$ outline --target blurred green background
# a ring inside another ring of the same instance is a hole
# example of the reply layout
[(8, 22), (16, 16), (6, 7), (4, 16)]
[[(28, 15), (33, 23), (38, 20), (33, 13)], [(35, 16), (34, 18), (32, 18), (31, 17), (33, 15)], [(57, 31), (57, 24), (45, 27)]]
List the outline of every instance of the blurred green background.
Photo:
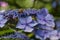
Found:
[[(0, 3), (1, 1), (6, 2), (8, 3), (8, 6), (6, 8), (4, 8), (0, 6), (0, 10), (9, 10), (9, 9), (20, 9), (20, 8), (27, 9), (27, 8), (35, 8), (35, 9), (41, 9), (41, 8), (44, 8), (44, 7), (48, 9), (49, 13), (51, 13), (55, 18), (59, 18), (60, 17), (60, 0), (0, 0)], [(8, 35), (14, 32), (14, 31), (13, 29), (15, 29), (15, 26), (17, 22), (17, 20), (14, 20), (12, 19), (12, 21), (14, 21), (14, 22), (10, 23), (11, 22), (11, 20), (10, 21), (8, 21), (8, 23), (7, 22), (4, 28), (0, 28), (0, 36)], [(32, 34), (29, 34), (28, 36), (31, 36)], [(12, 30), (11, 28), (13, 28)], [(11, 27), (11, 28), (10, 27)], [(17, 30), (17, 29), (16, 29)], [(20, 31), (21, 32), (21, 31)]]

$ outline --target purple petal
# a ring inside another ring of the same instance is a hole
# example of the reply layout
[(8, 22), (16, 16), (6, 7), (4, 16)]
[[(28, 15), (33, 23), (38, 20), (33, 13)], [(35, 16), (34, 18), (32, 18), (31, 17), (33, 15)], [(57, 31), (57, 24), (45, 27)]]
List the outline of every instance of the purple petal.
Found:
[(60, 32), (58, 32), (58, 35), (60, 39)]
[(26, 24), (26, 18), (20, 18), (19, 20), (21, 24)]
[(33, 30), (34, 29), (28, 26), (26, 26), (24, 30), (24, 32), (32, 32)]
[(32, 17), (30, 16), (29, 16), (25, 18), (20, 18), (20, 20), (19, 20), (21, 24), (31, 23), (30, 22), (32, 21)]
[(37, 12), (37, 14), (41, 15), (40, 18), (41, 16), (44, 17), (48, 14), (48, 10), (45, 8), (41, 9), (40, 11), (40, 8)]
[(52, 15), (48, 14), (45, 18), (46, 22), (47, 27), (48, 26), (55, 27), (54, 19)]
[(47, 9), (46, 8), (42, 8), (40, 12), (43, 14), (47, 15), (49, 13)]
[(52, 36), (51, 35), (50, 40), (59, 40), (59, 37), (57, 36)]
[(40, 25), (37, 27), (47, 30), (53, 30), (53, 28), (49, 26), (44, 25)]
[(4, 20), (0, 20), (0, 23), (5, 23), (9, 20), (7, 19), (2, 19)]
[(5, 26), (5, 24), (1, 23), (0, 22), (0, 26), (1, 28)]
[(35, 26), (39, 23), (35, 22), (37, 21), (33, 21), (27, 25), (31, 26), (29, 27), (34, 27)]
[(57, 30), (53, 30), (49, 32), (50, 37), (51, 36), (53, 36), (57, 35), (58, 31)]
[(49, 14), (45, 17), (38, 17), (37, 15), (37, 19), (38, 23), (43, 24), (43, 25), (46, 24), (48, 26), (55, 27), (54, 19), (52, 15)]
[(37, 15), (37, 19), (44, 19), (45, 16), (38, 14)]
[(46, 38), (48, 31), (46, 30), (36, 30), (35, 34), (37, 38), (42, 39), (44, 39), (45, 36)]
[(38, 23), (43, 24), (47, 23), (43, 20), (37, 19)]
[(29, 15), (30, 14), (35, 14), (36, 12), (36, 10), (34, 9), (27, 9), (23, 11)]
[(3, 15), (0, 15), (0, 20), (4, 19), (3, 18)]
[(4, 18), (4, 16), (2, 15), (0, 15), (0, 27), (3, 27), (8, 20), (9, 19)]
[(16, 9), (14, 10), (13, 11), (13, 18), (19, 17), (18, 16), (18, 10)]
[(45, 18), (45, 19), (50, 21), (54, 21), (54, 17), (52, 15), (48, 14)]
[(18, 24), (17, 23), (16, 28), (23, 29), (25, 28), (25, 25), (22, 25), (19, 21)]
[(27, 23), (33, 22), (32, 21), (32, 17), (30, 16), (29, 15), (26, 19)]
[(46, 24), (48, 26), (55, 27), (55, 23), (53, 22), (47, 21)]

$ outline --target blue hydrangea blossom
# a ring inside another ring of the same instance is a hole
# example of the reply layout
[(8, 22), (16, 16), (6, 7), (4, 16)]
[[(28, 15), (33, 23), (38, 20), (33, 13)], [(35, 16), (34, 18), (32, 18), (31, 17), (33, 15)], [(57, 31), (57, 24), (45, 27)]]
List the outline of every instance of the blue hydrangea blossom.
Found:
[(37, 22), (42, 25), (46, 25), (47, 27), (48, 29), (48, 27), (51, 28), (49, 27), (54, 28), (55, 26), (54, 19), (52, 15), (49, 14), (47, 9), (46, 8), (42, 8), (44, 9), (38, 10), (36, 18), (37, 18)]
[(36, 30), (35, 33), (36, 38), (38, 38), (42, 40), (45, 40), (46, 38), (50, 38), (51, 40), (55, 38), (55, 40), (58, 40), (60, 37), (59, 33), (60, 34), (58, 31), (59, 30)]
[(17, 28), (23, 29), (25, 32), (32, 32), (34, 28), (33, 28), (36, 24), (37, 26), (37, 22), (32, 20), (32, 17), (30, 16), (28, 16), (24, 18), (20, 18), (16, 27)]
[[(34, 29), (33, 27), (36, 26), (38, 23), (35, 21), (32, 18), (31, 16), (27, 16), (26, 14), (24, 15), (24, 14), (22, 15), (21, 14), (18, 15), (18, 18), (19, 20), (17, 25), (16, 28), (23, 29), (25, 32), (32, 32)], [(26, 15), (26, 16), (25, 15)]]

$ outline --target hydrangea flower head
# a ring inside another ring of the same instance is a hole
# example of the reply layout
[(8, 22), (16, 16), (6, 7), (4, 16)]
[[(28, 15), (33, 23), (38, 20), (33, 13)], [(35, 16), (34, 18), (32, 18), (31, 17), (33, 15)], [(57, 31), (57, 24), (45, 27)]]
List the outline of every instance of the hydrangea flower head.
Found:
[[(19, 11), (19, 10), (9, 10), (4, 15), (3, 14), (0, 14), (0, 26), (3, 27), (9, 18), (15, 18), (18, 17), (18, 22), (16, 26), (16, 28), (18, 28), (18, 29), (22, 29), (24, 32), (34, 32), (35, 35), (37, 39), (38, 38), (42, 40), (45, 40), (46, 38), (49, 38), (52, 39), (51, 37), (53, 37), (54, 38), (55, 35), (57, 40), (58, 37), (57, 35), (60, 35), (58, 34), (58, 31), (53, 29), (55, 27), (54, 19), (53, 16), (51, 14), (49, 14), (48, 10), (46, 8), (41, 9), (41, 10), (39, 9), (39, 10), (35, 10), (35, 9), (24, 9), (24, 10), (21, 10)], [(18, 36), (14, 35), (8, 36), (11, 37), (12, 36), (12, 37), (18, 37), (18, 38), (21, 37), (21, 36), (18, 35), (19, 33), (16, 33)], [(32, 18), (36, 18), (36, 20)], [(8, 17), (6, 18), (6, 17)], [(7, 19), (8, 18), (8, 19)], [(23, 37), (23, 36), (22, 37)]]

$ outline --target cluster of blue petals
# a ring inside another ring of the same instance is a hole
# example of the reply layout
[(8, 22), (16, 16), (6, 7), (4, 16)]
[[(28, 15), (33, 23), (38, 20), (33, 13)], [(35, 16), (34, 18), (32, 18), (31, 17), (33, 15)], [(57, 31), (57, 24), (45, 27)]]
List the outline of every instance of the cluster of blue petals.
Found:
[[(9, 19), (10, 18), (18, 18), (18, 22), (16, 26), (16, 28), (21, 29), (25, 32), (33, 32), (35, 34), (36, 38), (38, 38), (42, 40), (46, 40), (44, 39), (49, 38), (52, 40), (56, 39), (57, 40), (59, 39), (60, 35), (60, 33), (58, 29), (53, 29), (55, 28), (54, 17), (50, 14), (49, 13), (47, 9), (45, 8), (41, 8), (43, 9), (37, 9), (39, 10), (33, 9), (25, 9), (21, 11), (21, 9), (19, 12), (19, 9), (11, 10), (5, 11), (7, 12), (0, 13), (0, 27), (3, 27), (5, 24)], [(60, 25), (56, 25), (59, 26), (60, 26)]]

